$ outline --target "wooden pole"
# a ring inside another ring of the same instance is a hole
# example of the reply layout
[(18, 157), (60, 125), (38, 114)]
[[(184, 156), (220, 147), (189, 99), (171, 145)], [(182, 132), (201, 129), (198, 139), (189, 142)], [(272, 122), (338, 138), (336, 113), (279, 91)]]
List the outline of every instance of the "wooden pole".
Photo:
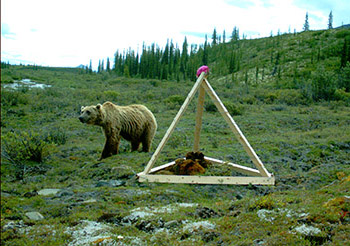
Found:
[(193, 151), (195, 152), (199, 151), (200, 134), (202, 125), (202, 118), (204, 107), (205, 90), (203, 86), (200, 86), (199, 91), (198, 102), (197, 107), (196, 118), (196, 122), (194, 140), (194, 144)]
[(205, 75), (206, 75), (203, 71), (202, 73), (198, 78), (196, 82), (191, 90), (188, 95), (180, 109), (166, 133), (152, 156), (145, 169), (143, 173), (144, 174), (148, 174), (158, 157), (161, 151), (166, 143), (170, 137), (180, 119), (184, 112), (187, 108), (190, 102), (194, 96), (200, 86), (204, 80), (203, 80)]
[(261, 161), (239, 128), (221, 101), (207, 80), (208, 79), (204, 79), (202, 85), (205, 89), (208, 94), (211, 98), (213, 102), (216, 106), (223, 117), (229, 125), (229, 126), (234, 134), (238, 140), (243, 146), (245, 150), (263, 177), (271, 177), (271, 175), (266, 169)]

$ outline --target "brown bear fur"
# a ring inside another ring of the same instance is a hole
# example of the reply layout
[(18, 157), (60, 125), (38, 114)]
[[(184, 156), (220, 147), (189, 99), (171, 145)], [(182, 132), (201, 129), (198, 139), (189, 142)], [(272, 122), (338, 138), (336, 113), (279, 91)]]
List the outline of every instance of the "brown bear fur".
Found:
[(131, 142), (131, 147), (132, 151), (137, 151), (141, 142), (142, 144), (142, 150), (146, 152), (150, 150), (151, 143), (155, 134), (157, 127), (156, 119), (150, 110), (143, 105), (118, 106), (110, 102), (105, 102), (103, 105), (99, 104), (95, 106), (81, 106), (81, 114), (78, 119), (83, 123), (100, 126), (102, 127), (106, 140), (104, 148), (102, 152), (100, 160), (108, 157), (117, 154), (121, 137), (122, 137), (126, 140)]
[(202, 152), (188, 152), (186, 155), (186, 159), (180, 158), (175, 160), (175, 164), (171, 166), (157, 172), (157, 174), (170, 175), (194, 175), (203, 174), (206, 172), (206, 168), (208, 168), (211, 164), (209, 161), (205, 160), (204, 155)]

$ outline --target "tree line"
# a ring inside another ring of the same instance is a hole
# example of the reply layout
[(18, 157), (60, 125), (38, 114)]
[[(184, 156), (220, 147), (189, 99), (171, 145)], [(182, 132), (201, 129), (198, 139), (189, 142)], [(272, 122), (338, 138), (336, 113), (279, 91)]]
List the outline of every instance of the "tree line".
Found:
[[(195, 44), (189, 45), (186, 36), (180, 50), (179, 44), (174, 44), (172, 40), (169, 41), (169, 39), (162, 50), (155, 42), (148, 46), (144, 43), (140, 54), (131, 49), (120, 51), (118, 49), (114, 56), (114, 63), (112, 68), (108, 57), (105, 65), (104, 60), (100, 60), (96, 73), (109, 72), (113, 72), (119, 76), (132, 77), (136, 77), (152, 79), (171, 80), (177, 80), (177, 81), (190, 79), (191, 80), (195, 79), (196, 70), (200, 65), (209, 65), (209, 55), (210, 49), (222, 43), (226, 43), (226, 33), (224, 31), (222, 36), (217, 34), (216, 29), (214, 29), (211, 44), (208, 40), (207, 35), (205, 35), (205, 43), (200, 45)], [(238, 58), (237, 54), (232, 53), (229, 60), (227, 60), (227, 64), (232, 72), (240, 66), (235, 65)], [(231, 43), (235, 42), (239, 40), (239, 29), (234, 27), (231, 37)], [(86, 71), (89, 73), (93, 73), (92, 63), (90, 60), (90, 65), (85, 67)]]
[[(221, 36), (217, 32), (215, 27), (211, 38), (213, 42), (209, 43), (206, 34), (204, 44), (199, 45), (195, 44), (189, 45), (186, 36), (181, 48), (171, 40), (169, 39), (162, 50), (155, 42), (148, 46), (144, 43), (140, 54), (131, 49), (116, 52), (114, 56), (114, 63), (112, 68), (108, 57), (105, 65), (104, 60), (100, 60), (97, 69), (97, 74), (105, 71), (114, 73), (120, 76), (146, 78), (150, 79), (177, 80), (195, 79), (195, 72), (198, 67), (202, 65), (208, 65), (209, 62), (217, 62), (224, 66), (223, 71), (218, 74), (225, 74), (237, 72), (241, 69), (240, 65), (241, 61), (242, 53), (239, 48), (238, 40), (248, 38), (243, 34), (241, 38), (237, 27), (234, 27), (228, 43), (225, 29)], [(303, 26), (303, 31), (310, 31), (308, 11), (305, 17), (305, 22)], [(228, 55), (226, 47), (217, 48), (221, 44), (237, 44), (236, 48), (229, 50)], [(327, 24), (328, 29), (333, 29), (333, 15), (331, 10)], [(86, 71), (92, 73), (93, 71), (90, 60), (90, 66), (86, 66)], [(210, 59), (210, 57), (220, 57), (223, 61), (219, 60), (215, 61)], [(279, 37), (280, 32), (276, 33)]]

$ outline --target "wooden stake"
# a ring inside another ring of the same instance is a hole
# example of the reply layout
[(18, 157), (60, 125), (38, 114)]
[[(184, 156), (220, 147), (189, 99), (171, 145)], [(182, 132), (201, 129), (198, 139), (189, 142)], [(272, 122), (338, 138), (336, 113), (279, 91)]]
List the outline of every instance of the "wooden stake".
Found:
[(199, 151), (200, 134), (202, 125), (202, 118), (204, 107), (205, 90), (203, 86), (200, 86), (199, 91), (197, 109), (196, 118), (196, 122), (194, 139), (194, 143), (193, 152), (195, 152)]

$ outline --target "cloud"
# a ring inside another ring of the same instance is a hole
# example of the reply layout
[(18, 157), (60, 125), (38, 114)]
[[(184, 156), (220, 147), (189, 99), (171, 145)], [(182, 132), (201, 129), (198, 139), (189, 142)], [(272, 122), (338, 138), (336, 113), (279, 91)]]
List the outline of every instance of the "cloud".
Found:
[(235, 6), (241, 8), (248, 8), (254, 6), (254, 2), (252, 1), (246, 0), (248, 1), (234, 0), (225, 0), (225, 4), (226, 3), (229, 5)]
[(328, 5), (332, 6), (335, 24), (341, 19), (346, 20), (339, 13), (350, 10), (343, 1), (338, 0), (328, 1), (312, 1), (313, 5), (301, 0), (250, 0), (246, 1), (230, 0), (219, 0), (215, 1), (205, 0), (179, 0), (175, 1), (159, 0), (140, 1), (136, 0), (121, 1), (109, 0), (50, 0), (2, 0), (1, 4), (2, 26), (2, 41), (1, 58), (11, 59), (20, 55), (22, 60), (30, 61), (40, 65), (63, 66), (76, 66), (80, 64), (89, 64), (91, 58), (95, 67), (99, 60), (108, 57), (112, 60), (115, 52), (131, 48), (136, 51), (141, 49), (144, 42), (147, 46), (155, 43), (164, 48), (168, 39), (178, 44), (180, 49), (186, 35), (189, 44), (203, 44), (205, 35), (210, 39), (215, 27), (220, 36), (225, 29), (227, 40), (231, 35), (234, 26), (238, 27), (241, 35), (245, 33), (249, 38), (269, 36), (272, 31), (275, 35), (278, 30), (285, 32), (290, 29), (301, 31), (304, 23), (306, 11), (309, 11), (310, 29), (326, 28), (329, 11)]

